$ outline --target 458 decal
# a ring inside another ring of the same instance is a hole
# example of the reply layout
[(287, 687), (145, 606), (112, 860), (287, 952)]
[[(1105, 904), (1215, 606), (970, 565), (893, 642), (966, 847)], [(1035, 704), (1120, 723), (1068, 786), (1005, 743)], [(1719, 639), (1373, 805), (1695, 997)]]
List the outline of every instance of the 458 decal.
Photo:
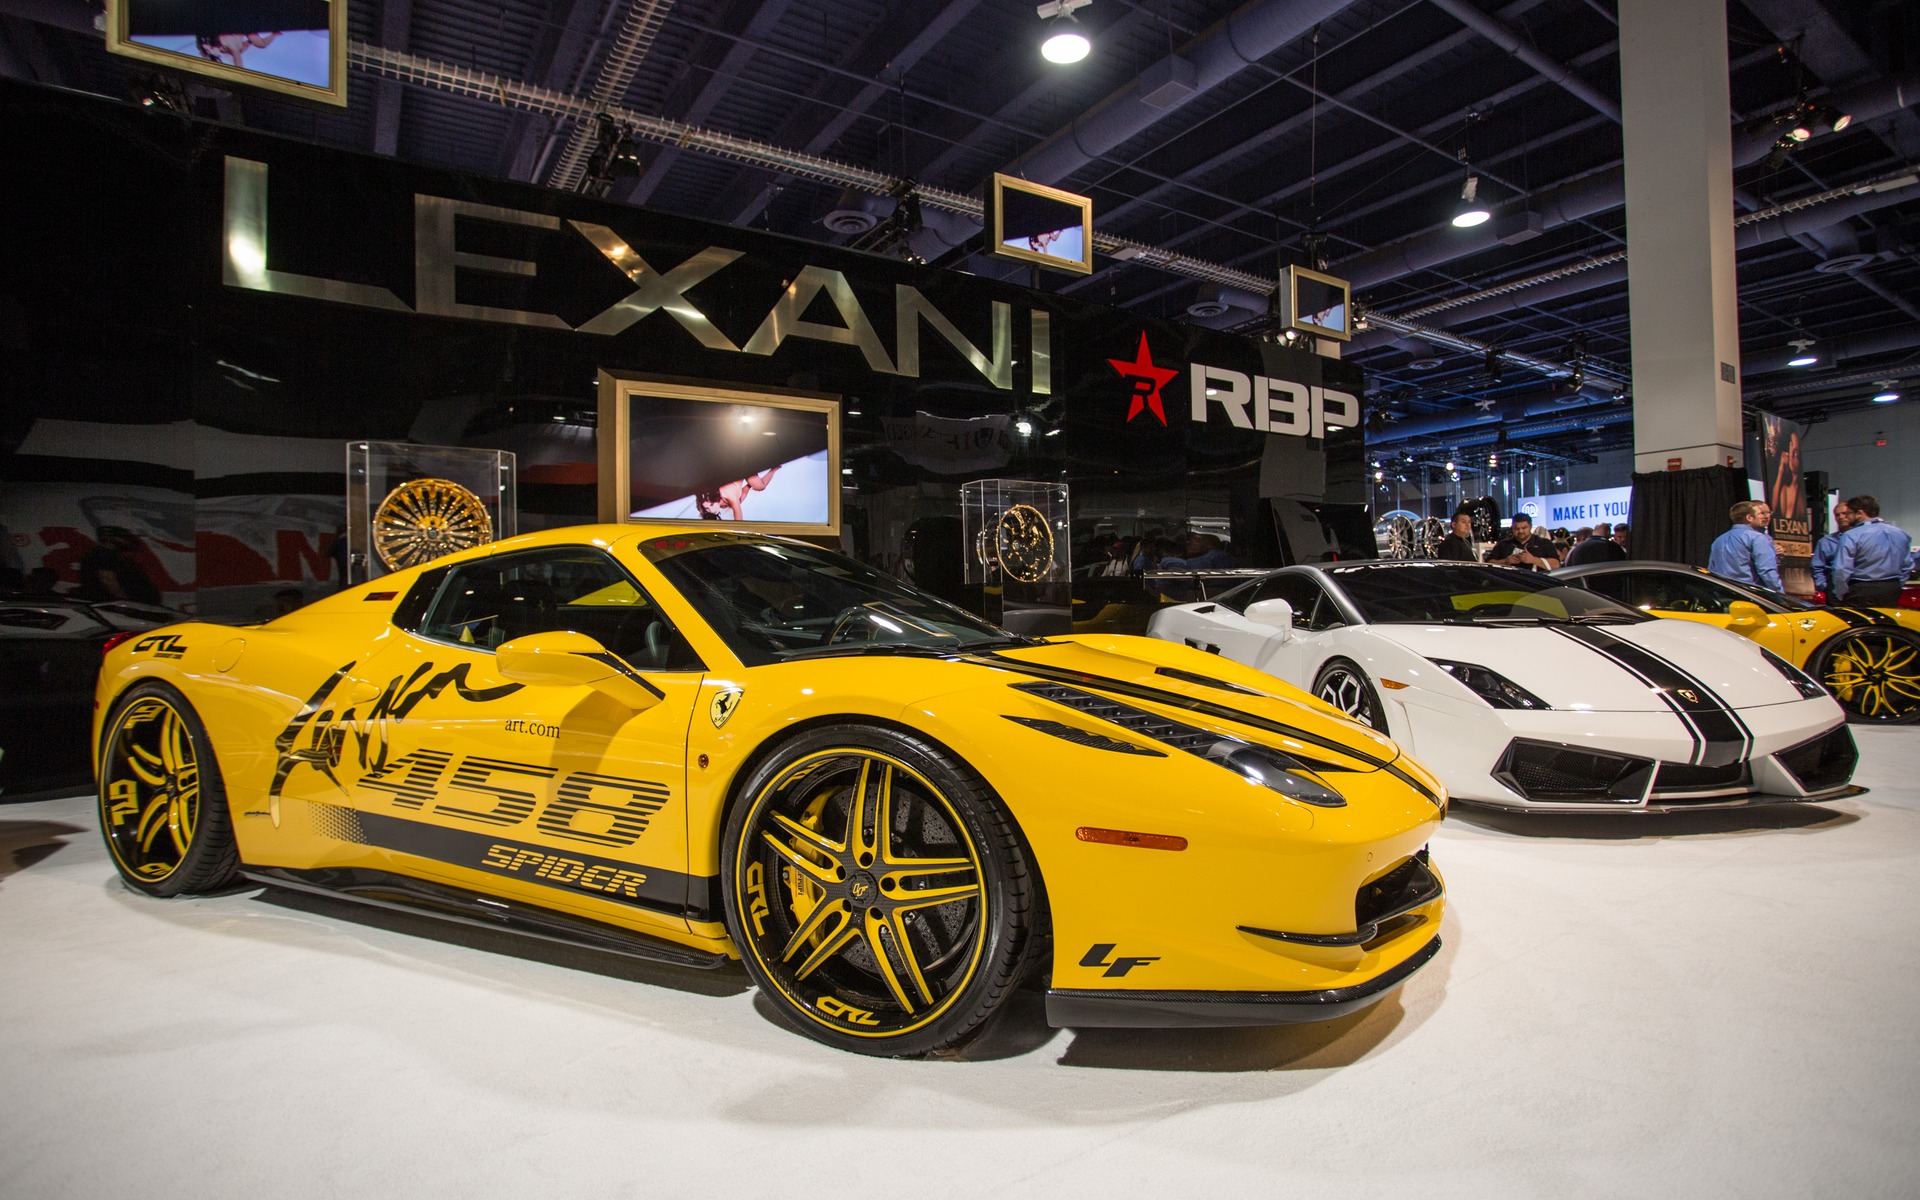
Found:
[(475, 756), (455, 760), (448, 752), (420, 749), (392, 760), (361, 777), (360, 788), (392, 795), (396, 809), (429, 812), (461, 821), (498, 828), (518, 826), (532, 820), (540, 835), (614, 849), (629, 847), (639, 840), (650, 820), (667, 802), (670, 791), (660, 784), (583, 771), (560, 775), (558, 769)]

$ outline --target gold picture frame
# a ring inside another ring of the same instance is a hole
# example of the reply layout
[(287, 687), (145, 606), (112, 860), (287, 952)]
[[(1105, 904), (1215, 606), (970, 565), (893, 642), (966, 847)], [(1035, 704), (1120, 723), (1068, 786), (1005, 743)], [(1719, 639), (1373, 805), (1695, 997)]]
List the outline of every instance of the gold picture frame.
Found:
[[(1349, 281), (1296, 265), (1289, 265), (1284, 283), (1286, 300), (1285, 316), (1288, 328), (1317, 337), (1344, 342), (1352, 339), (1353, 308)], [(1324, 307), (1305, 308), (1301, 294), (1303, 282), (1336, 292), (1339, 298), (1338, 309), (1341, 314), (1340, 324), (1323, 324), (1312, 319), (1314, 315), (1328, 310)]]
[(602, 369), (599, 373), (598, 468), (599, 518), (606, 523), (655, 524), (689, 524), (690, 520), (634, 516), (629, 507), (632, 491), (632, 399), (640, 397), (825, 414), (827, 439), (826, 521), (822, 522), (774, 521), (739, 519), (713, 522), (716, 527), (812, 538), (839, 538), (842, 526), (841, 481), (841, 402), (838, 396), (782, 389), (699, 382)]
[(347, 0), (328, 0), (328, 26), (329, 84), (321, 87), (134, 41), (129, 33), (130, 6), (139, 0), (105, 0), (105, 44), (110, 52), (226, 84), (269, 91), (286, 97), (343, 108), (348, 104), (347, 63), (348, 35)]
[[(990, 181), (986, 201), (991, 255), (1076, 274), (1087, 275), (1092, 274), (1093, 232), (1092, 201), (1090, 197), (996, 173)], [(1076, 259), (1010, 247), (1005, 244), (1005, 198), (1010, 193), (1033, 197), (1076, 209), (1079, 214), (1079, 225), (1082, 232), (1080, 257)]]

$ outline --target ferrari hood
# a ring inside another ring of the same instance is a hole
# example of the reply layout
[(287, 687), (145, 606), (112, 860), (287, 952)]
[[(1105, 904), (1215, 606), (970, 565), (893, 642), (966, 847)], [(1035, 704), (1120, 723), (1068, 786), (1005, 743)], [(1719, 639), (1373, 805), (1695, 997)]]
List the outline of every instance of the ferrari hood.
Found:
[(1283, 748), (1339, 759), (1344, 770), (1372, 770), (1391, 764), (1401, 756), (1396, 743), (1267, 675), (1214, 656), (1153, 639), (1115, 636), (1064, 639), (1037, 646), (979, 656), (975, 661), (1004, 672), (1015, 686), (1036, 684), (1083, 693), (1091, 692), (1150, 707), (1183, 724)]
[(1661, 692), (1684, 689), (1735, 710), (1800, 701), (1804, 697), (1755, 644), (1740, 635), (1692, 621), (1658, 619), (1635, 624), (1492, 627), (1451, 625), (1377, 624), (1368, 631), (1396, 642), (1426, 659), (1467, 663), (1491, 669), (1558, 709), (1597, 711), (1668, 711)]

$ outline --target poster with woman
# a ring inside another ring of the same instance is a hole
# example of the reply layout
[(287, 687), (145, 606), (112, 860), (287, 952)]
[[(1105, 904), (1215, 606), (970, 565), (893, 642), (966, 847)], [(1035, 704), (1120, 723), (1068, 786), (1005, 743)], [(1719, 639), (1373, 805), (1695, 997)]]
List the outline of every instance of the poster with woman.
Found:
[(1771, 534), (1780, 558), (1810, 560), (1812, 554), (1811, 521), (1801, 462), (1806, 427), (1771, 414), (1761, 413), (1760, 417), (1762, 450), (1761, 465), (1765, 499), (1772, 510)]

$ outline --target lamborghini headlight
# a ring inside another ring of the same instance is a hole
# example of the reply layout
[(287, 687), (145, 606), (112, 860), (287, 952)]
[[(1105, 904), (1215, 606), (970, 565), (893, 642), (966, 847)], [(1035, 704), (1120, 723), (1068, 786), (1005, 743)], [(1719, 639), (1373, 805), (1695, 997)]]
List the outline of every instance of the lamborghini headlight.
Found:
[(1551, 706), (1516, 684), (1488, 668), (1479, 665), (1443, 660), (1429, 660), (1447, 672), (1495, 709), (1548, 710)]
[(1280, 752), (1265, 747), (1223, 738), (1207, 749), (1205, 757), (1231, 769), (1252, 781), (1302, 803), (1322, 807), (1343, 807), (1346, 802), (1340, 794), (1305, 773), (1307, 769), (1303, 764)]

